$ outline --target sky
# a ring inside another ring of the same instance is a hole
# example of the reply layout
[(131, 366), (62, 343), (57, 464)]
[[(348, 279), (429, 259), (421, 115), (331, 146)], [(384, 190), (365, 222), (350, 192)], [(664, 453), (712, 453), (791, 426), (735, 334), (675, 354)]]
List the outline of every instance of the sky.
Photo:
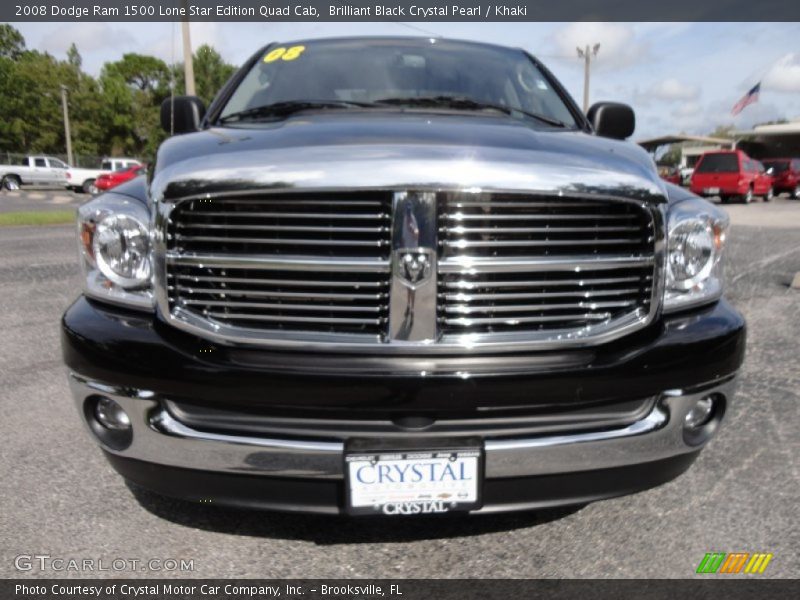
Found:
[[(215, 47), (228, 62), (239, 65), (261, 46), (271, 42), (326, 37), (369, 35), (435, 36), (474, 40), (524, 48), (544, 62), (581, 105), (583, 96), (583, 61), (577, 57), (576, 46), (601, 44), (591, 72), (590, 101), (609, 100), (629, 103), (637, 113), (636, 140), (676, 133), (707, 134), (720, 125), (734, 125), (737, 130), (747, 130), (757, 123), (779, 119), (800, 119), (800, 26), (796, 23), (427, 23), (376, 22), (368, 23), (240, 23), (192, 22), (191, 31), (193, 48), (205, 42)], [(15, 23), (24, 36), (28, 47), (49, 52), (62, 59), (73, 41), (83, 56), (85, 70), (96, 76), (106, 61), (114, 61), (128, 51), (155, 55), (169, 63), (181, 61), (181, 25), (172, 23)], [(758, 81), (762, 81), (760, 101), (746, 108), (738, 117), (731, 117), (730, 108)]]

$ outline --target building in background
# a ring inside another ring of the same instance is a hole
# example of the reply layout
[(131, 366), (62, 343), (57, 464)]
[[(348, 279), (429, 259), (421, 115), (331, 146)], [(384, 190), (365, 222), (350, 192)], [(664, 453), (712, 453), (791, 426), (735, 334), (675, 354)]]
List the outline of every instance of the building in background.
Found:
[(755, 159), (774, 158), (800, 158), (800, 117), (785, 123), (779, 124), (759, 125), (748, 131), (739, 131), (735, 132), (737, 139), (737, 146)]

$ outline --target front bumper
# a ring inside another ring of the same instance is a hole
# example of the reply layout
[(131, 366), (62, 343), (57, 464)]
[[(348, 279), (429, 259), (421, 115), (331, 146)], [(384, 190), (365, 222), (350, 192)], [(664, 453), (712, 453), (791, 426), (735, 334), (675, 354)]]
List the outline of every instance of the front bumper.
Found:
[[(433, 361), (431, 373), (408, 372), (387, 374), (393, 359), (379, 368), (372, 362), (362, 364), (379, 373), (373, 378), (389, 388), (396, 384), (405, 390), (404, 410), (419, 410), (427, 398), (425, 390), (433, 387), (440, 399), (463, 398), (465, 404), (496, 397), (514, 399), (513, 389), (538, 398), (544, 408), (581, 400), (601, 403), (628, 398), (655, 398), (647, 413), (621, 426), (531, 435), (481, 436), (485, 453), (484, 512), (581, 503), (645, 489), (669, 480), (687, 469), (708, 438), (687, 440), (683, 429), (684, 417), (698, 398), (712, 393), (724, 399), (720, 419), (733, 397), (736, 372), (743, 358), (745, 334), (742, 318), (723, 301), (707, 309), (663, 319), (656, 329), (593, 352), (577, 364), (560, 355), (550, 363), (540, 354), (525, 360), (505, 356), (505, 363), (517, 366), (503, 372), (504, 357), (492, 357), (487, 364), (465, 363), (459, 371), (450, 361)], [(124, 450), (103, 446), (112, 465), (127, 478), (143, 486), (168, 495), (252, 507), (334, 513), (344, 510), (344, 439), (283, 437), (193, 428), (178, 420), (165, 406), (175, 396), (217, 406), (241, 403), (287, 402), (282, 390), (298, 395), (300, 403), (329, 397), (333, 405), (344, 402), (345, 390), (372, 390), (376, 403), (384, 402), (369, 375), (356, 385), (341, 373), (328, 372), (318, 357), (305, 375), (269, 368), (264, 355), (260, 367), (244, 364), (237, 354), (210, 358), (187, 351), (195, 342), (166, 329), (145, 316), (111, 310), (81, 298), (65, 315), (63, 330), (64, 353), (74, 397), (88, 427), (84, 403), (99, 395), (116, 400), (132, 418), (133, 438)], [(171, 377), (162, 372), (165, 360), (174, 367)], [(476, 377), (464, 377), (464, 365), (471, 365)], [(350, 374), (359, 373), (359, 365), (349, 361)], [(343, 405), (345, 413), (356, 408)]]

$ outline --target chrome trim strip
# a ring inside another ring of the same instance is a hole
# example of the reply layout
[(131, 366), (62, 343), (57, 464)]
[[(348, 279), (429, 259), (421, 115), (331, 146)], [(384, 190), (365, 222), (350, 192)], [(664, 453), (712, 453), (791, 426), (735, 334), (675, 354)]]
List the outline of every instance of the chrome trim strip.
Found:
[(232, 268), (250, 268), (270, 270), (325, 271), (346, 272), (388, 272), (390, 268), (389, 261), (377, 259), (333, 259), (322, 257), (313, 257), (313, 263), (309, 257), (285, 256), (281, 257), (273, 256), (232, 256), (197, 254), (185, 254), (174, 252), (164, 252), (166, 264), (194, 266), (208, 266)]
[(393, 343), (433, 344), (437, 338), (437, 243), (436, 194), (432, 192), (410, 192), (404, 191), (395, 193), (393, 200), (392, 243), (392, 275), (390, 287), (388, 342)]
[(261, 438), (248, 436), (239, 436), (197, 431), (181, 423), (172, 417), (170, 413), (162, 409), (155, 413), (150, 421), (151, 426), (156, 430), (166, 435), (180, 438), (206, 441), (221, 442), (229, 444), (257, 446), (274, 449), (281, 449), (293, 451), (302, 451), (332, 453), (343, 453), (344, 445), (340, 442), (324, 442), (297, 440), (288, 440)]
[(579, 434), (552, 436), (522, 440), (490, 440), (485, 443), (487, 452), (506, 451), (512, 450), (542, 448), (556, 446), (610, 440), (639, 435), (654, 431), (666, 424), (669, 415), (663, 407), (657, 405), (649, 415), (643, 419), (621, 429), (583, 433)]
[[(220, 434), (196, 430), (180, 423), (165, 410), (155, 392), (99, 383), (70, 372), (70, 386), (80, 414), (84, 415), (83, 404), (87, 397), (100, 394), (110, 397), (119, 403), (129, 415), (134, 429), (133, 442), (126, 450), (118, 451), (104, 447), (108, 452), (152, 463), (212, 471), (267, 476), (318, 479), (343, 479), (343, 446), (342, 442), (286, 439)], [(650, 462), (698, 450), (703, 447), (687, 445), (683, 437), (683, 420), (699, 397), (713, 392), (725, 395), (729, 410), (738, 383), (733, 375), (725, 379), (692, 386), (691, 391), (666, 390), (647, 417), (623, 428), (572, 434), (547, 435), (518, 439), (490, 439), (485, 441), (486, 461), (486, 476), (490, 478), (518, 477), (593, 470)]]
[(439, 272), (446, 274), (470, 274), (516, 272), (525, 271), (535, 272), (546, 271), (573, 271), (577, 273), (584, 271), (606, 270), (635, 267), (645, 267), (653, 265), (657, 259), (652, 256), (646, 256), (625, 255), (623, 256), (606, 256), (599, 258), (591, 256), (539, 257), (512, 259), (494, 259), (462, 257), (452, 257), (439, 262)]

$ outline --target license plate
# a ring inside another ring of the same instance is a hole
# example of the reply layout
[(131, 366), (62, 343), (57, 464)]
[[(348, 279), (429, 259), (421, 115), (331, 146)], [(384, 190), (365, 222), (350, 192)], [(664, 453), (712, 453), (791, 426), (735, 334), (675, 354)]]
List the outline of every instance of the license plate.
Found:
[(719, 194), (720, 190), (720, 188), (716, 187), (712, 187), (710, 188), (706, 188), (705, 191), (707, 194), (714, 195)]
[(354, 453), (345, 455), (345, 468), (347, 499), (347, 510), (350, 514), (421, 515), (473, 510), (480, 507), (480, 494), (482, 474), (482, 452), (480, 448), (413, 450)]

